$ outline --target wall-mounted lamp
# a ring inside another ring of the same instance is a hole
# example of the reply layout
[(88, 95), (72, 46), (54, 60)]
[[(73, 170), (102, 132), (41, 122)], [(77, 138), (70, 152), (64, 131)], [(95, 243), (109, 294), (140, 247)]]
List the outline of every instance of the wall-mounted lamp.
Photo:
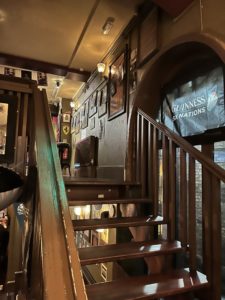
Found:
[(75, 102), (73, 101), (70, 102), (70, 107), (73, 108), (75, 107)]
[(97, 65), (97, 69), (100, 74), (103, 74), (105, 70), (106, 65), (103, 63), (98, 63)]

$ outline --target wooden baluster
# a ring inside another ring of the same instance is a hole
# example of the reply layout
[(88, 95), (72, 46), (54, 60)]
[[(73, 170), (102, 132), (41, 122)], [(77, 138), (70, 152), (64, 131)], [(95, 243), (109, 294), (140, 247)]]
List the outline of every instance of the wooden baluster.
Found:
[(175, 238), (175, 221), (176, 197), (176, 149), (175, 145), (172, 140), (169, 140), (169, 191), (170, 189), (169, 198), (169, 215), (168, 234), (168, 239), (170, 240), (174, 240)]
[(147, 169), (148, 175), (148, 196), (149, 196), (152, 202), (153, 198), (153, 186), (154, 182), (153, 165), (153, 127), (149, 121), (148, 126), (148, 145), (147, 143), (148, 149), (148, 171)]
[(155, 127), (154, 126), (153, 133), (153, 147), (152, 152), (153, 150), (152, 156), (153, 154), (152, 160), (153, 158), (152, 164), (153, 190), (153, 212), (154, 216), (157, 216), (158, 214), (158, 207), (159, 199), (158, 201), (159, 182), (159, 163), (158, 144), (158, 129)]
[(221, 251), (222, 247), (221, 226), (221, 191), (220, 180), (214, 176), (212, 178), (212, 188), (213, 194), (211, 198), (211, 201), (213, 201), (211, 208), (212, 210), (212, 242), (211, 240), (212, 246), (212, 258), (211, 256), (212, 264), (212, 275), (213, 273), (212, 282), (212, 288), (213, 292), (212, 299), (215, 300), (220, 300), (221, 298)]
[(182, 246), (187, 246), (187, 171), (186, 156), (186, 152), (182, 149), (180, 149), (180, 202), (179, 221), (179, 239), (181, 242)]
[(163, 216), (166, 221), (170, 220), (169, 219), (169, 143), (168, 138), (164, 135), (163, 134), (162, 141), (163, 159)]
[(136, 143), (136, 163), (136, 179), (139, 183), (140, 179), (141, 162), (141, 154), (140, 149), (141, 149), (140, 145), (141, 141), (141, 115), (139, 114), (137, 114), (137, 122)]
[(189, 260), (190, 271), (195, 273), (196, 269), (196, 196), (195, 175), (195, 161), (193, 157), (189, 156), (189, 173), (188, 190), (189, 210), (189, 245), (190, 249), (189, 254), (190, 255)]
[[(202, 220), (203, 252), (203, 270), (206, 275), (207, 275), (207, 278), (211, 283), (212, 273), (211, 274), (212, 269), (210, 263), (212, 255), (211, 243), (212, 241), (211, 219), (212, 205), (212, 200), (214, 196), (213, 194), (211, 182), (211, 178), (212, 176), (207, 169), (202, 166)], [(207, 156), (212, 159), (213, 149), (213, 145), (203, 145), (202, 148), (202, 152)], [(209, 298), (209, 300), (211, 296), (210, 294)]]
[(146, 195), (146, 188), (147, 170), (147, 131), (146, 122), (147, 122), (143, 116), (141, 119), (141, 140), (140, 144), (141, 148), (140, 152), (141, 154), (141, 191), (142, 197), (145, 197)]

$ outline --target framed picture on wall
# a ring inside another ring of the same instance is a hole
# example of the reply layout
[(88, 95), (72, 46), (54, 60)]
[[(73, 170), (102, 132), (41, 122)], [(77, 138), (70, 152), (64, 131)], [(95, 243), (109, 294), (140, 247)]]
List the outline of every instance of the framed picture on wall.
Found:
[(5, 67), (4, 70), (4, 75), (11, 76), (11, 77), (15, 77), (15, 69), (13, 68)]
[(90, 119), (90, 128), (91, 130), (95, 128), (95, 117), (94, 117)]
[(89, 99), (89, 118), (96, 114), (97, 112), (97, 99), (98, 91), (95, 91), (91, 96)]
[(78, 134), (80, 131), (80, 112), (78, 111), (75, 118), (75, 134)]
[(45, 86), (49, 85), (48, 84), (47, 79), (47, 74), (43, 72), (37, 72), (37, 79), (38, 85)]
[(129, 92), (130, 94), (134, 92), (136, 90), (137, 84), (137, 48), (136, 48), (132, 50), (130, 54), (129, 69), (130, 70), (129, 75)]
[(84, 129), (88, 126), (88, 118), (89, 106), (89, 102), (88, 100), (83, 104), (82, 108), (81, 119), (81, 128)]
[(125, 51), (111, 64), (110, 68), (109, 87), (108, 86), (109, 98), (109, 103), (108, 120), (110, 120), (120, 115), (125, 112), (126, 99), (127, 95), (126, 86), (127, 82), (126, 81), (126, 56)]
[(70, 122), (70, 114), (68, 113), (64, 113), (63, 116), (63, 122), (68, 123)]
[(98, 101), (97, 99), (98, 105), (98, 116), (99, 118), (106, 114), (107, 112), (107, 84), (105, 84), (103, 88), (98, 92)]

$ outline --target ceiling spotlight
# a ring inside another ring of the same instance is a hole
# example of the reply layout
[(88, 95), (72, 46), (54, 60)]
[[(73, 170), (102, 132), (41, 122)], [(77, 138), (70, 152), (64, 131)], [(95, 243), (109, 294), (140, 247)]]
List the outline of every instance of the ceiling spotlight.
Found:
[(104, 35), (108, 35), (113, 26), (115, 19), (112, 17), (108, 17), (102, 28), (102, 32)]

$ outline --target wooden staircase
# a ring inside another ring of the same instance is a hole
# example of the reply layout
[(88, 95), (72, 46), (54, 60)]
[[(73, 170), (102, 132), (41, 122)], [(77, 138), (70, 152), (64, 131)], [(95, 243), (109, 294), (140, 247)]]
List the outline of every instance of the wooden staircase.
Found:
[[(88, 299), (93, 300), (111, 299), (116, 300), (151, 299), (157, 299), (170, 296), (175, 300), (177, 295), (184, 294), (182, 299), (186, 299), (185, 295), (208, 286), (208, 283), (205, 275), (198, 272), (190, 272), (189, 269), (174, 269), (174, 264), (172, 261), (175, 255), (181, 253), (188, 251), (188, 247), (183, 247), (179, 241), (156, 238), (158, 239), (145, 241), (132, 241), (124, 243), (110, 244), (98, 246), (92, 246), (78, 249), (81, 266), (110, 262), (117, 262), (125, 259), (150, 258), (162, 255), (168, 257), (171, 264), (167, 264), (167, 268), (162, 274), (152, 274), (150, 269), (149, 275), (126, 277), (113, 280), (109, 282), (102, 282), (89, 285), (85, 285)], [(159, 225), (168, 225), (168, 221), (164, 220), (162, 216), (125, 216), (121, 215), (119, 207), (130, 203), (137, 205), (150, 204), (149, 198), (132, 197), (132, 189), (141, 189), (137, 184), (118, 183), (110, 181), (100, 180), (82, 180), (65, 177), (65, 183), (69, 204), (71, 206), (91, 205), (102, 204), (117, 204), (117, 214), (114, 218), (94, 219), (86, 219), (72, 220), (74, 231), (81, 231), (108, 228), (132, 227), (145, 226), (155, 228)]]

